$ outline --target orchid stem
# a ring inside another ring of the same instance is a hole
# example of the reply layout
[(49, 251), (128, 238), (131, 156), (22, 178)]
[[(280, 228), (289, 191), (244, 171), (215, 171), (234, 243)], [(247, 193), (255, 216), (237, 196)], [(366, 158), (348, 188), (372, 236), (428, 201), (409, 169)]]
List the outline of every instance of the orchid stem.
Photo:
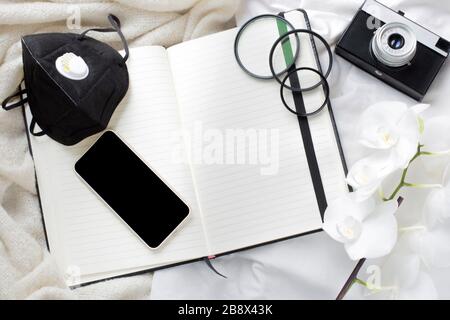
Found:
[(355, 282), (358, 274), (363, 265), (366, 260), (364, 257), (363, 259), (359, 260), (357, 264), (350, 275), (350, 276), (345, 283), (343, 287), (336, 298), (336, 300), (342, 300)]
[(423, 188), (421, 189), (432, 188), (439, 188), (444, 187), (440, 184), (417, 184), (404, 182), (404, 186), (408, 187)]
[(363, 286), (368, 287), (368, 284), (364, 281), (358, 278), (355, 278), (354, 281), (354, 283), (357, 283)]
[(399, 232), (401, 233), (410, 232), (418, 231), (422, 231), (426, 230), (426, 227), (421, 225), (416, 225), (414, 226), (399, 228)]
[(438, 156), (436, 157), (441, 156), (448, 155), (450, 154), (450, 150), (445, 150), (447, 151), (433, 152), (429, 152), (423, 151), (422, 150), (421, 155), (428, 156)]
[(394, 190), (392, 194), (387, 198), (383, 198), (384, 201), (389, 201), (394, 199), (395, 197), (399, 192), (405, 185), (405, 181), (409, 167), (409, 164), (408, 167), (403, 170), (400, 182)]
[[(427, 155), (431, 155), (431, 153), (429, 152), (422, 152), (421, 149), (424, 146), (419, 144), (417, 148), (417, 152), (409, 162), (407, 167), (403, 170), (401, 178), (399, 183), (396, 187), (391, 195), (387, 198), (383, 197), (383, 201), (389, 201), (394, 199), (403, 187), (407, 186), (408, 187), (420, 186), (420, 184), (413, 184), (405, 182), (406, 177), (411, 164), (413, 162), (418, 158), (421, 156)], [(426, 185), (421, 185), (424, 186)]]

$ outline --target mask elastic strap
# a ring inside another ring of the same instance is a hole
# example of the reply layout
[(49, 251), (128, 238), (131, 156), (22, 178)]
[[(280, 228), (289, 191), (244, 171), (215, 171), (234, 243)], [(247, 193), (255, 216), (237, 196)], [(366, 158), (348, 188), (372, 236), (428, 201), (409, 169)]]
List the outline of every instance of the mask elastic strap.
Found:
[(120, 21), (117, 16), (116, 16), (112, 14), (108, 14), (108, 19), (112, 26), (112, 28), (94, 28), (86, 30), (82, 33), (80, 35), (79, 39), (83, 39), (87, 33), (91, 31), (100, 32), (117, 32), (121, 39), (125, 51), (125, 55), (123, 58), (123, 62), (126, 62), (129, 56), (129, 48), (126, 39), (121, 30), (121, 25)]
[(35, 126), (36, 126), (36, 122), (34, 118), (31, 119), (29, 130), (30, 128), (30, 133), (35, 136), (41, 136), (45, 135), (45, 133), (42, 129), (40, 132), (34, 132)]
[[(22, 95), (26, 93), (26, 89), (19, 89), (19, 90), (5, 99), (2, 103), (2, 108), (7, 111), (11, 110), (15, 108), (23, 106), (28, 100), (27, 97), (23, 98)], [(8, 103), (16, 97), (19, 97), (19, 101), (8, 105)]]

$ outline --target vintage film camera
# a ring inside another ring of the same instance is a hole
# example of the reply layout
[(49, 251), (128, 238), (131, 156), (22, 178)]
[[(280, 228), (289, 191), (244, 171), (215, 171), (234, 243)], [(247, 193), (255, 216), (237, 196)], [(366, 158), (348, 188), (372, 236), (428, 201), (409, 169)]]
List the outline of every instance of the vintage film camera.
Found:
[(379, 79), (419, 101), (423, 99), (426, 93), (449, 55), (450, 49), (450, 43), (437, 35), (405, 17), (402, 11), (397, 12), (373, 0), (366, 0), (339, 41), (336, 47), (336, 53)]

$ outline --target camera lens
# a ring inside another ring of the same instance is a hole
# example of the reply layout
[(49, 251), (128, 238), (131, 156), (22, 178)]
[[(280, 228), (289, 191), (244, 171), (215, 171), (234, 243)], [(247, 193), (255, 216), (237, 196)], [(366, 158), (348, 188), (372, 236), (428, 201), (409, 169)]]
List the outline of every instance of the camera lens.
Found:
[(404, 46), (405, 42), (405, 38), (401, 35), (397, 33), (390, 35), (388, 39), (389, 46), (393, 49), (397, 50), (402, 48)]
[(372, 40), (371, 47), (372, 52), (376, 59), (383, 64), (389, 67), (401, 67), (410, 63), (416, 54), (417, 46), (417, 40), (414, 33), (410, 27), (402, 23), (395, 22), (385, 24), (376, 31)]

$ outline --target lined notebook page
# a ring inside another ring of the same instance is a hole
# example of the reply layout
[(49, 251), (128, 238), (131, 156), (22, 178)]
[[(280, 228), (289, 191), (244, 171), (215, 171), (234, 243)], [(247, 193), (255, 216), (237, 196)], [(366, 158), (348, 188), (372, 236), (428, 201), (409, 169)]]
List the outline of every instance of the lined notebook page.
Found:
[[(90, 281), (165, 264), (201, 257), (207, 255), (206, 242), (203, 230), (189, 166), (174, 155), (174, 151), (184, 147), (180, 134), (180, 119), (166, 50), (160, 47), (144, 47), (131, 50), (130, 57), (127, 63), (130, 77), (130, 87), (126, 96), (115, 112), (109, 127), (118, 134), (148, 163), (180, 193), (192, 209), (190, 217), (179, 231), (160, 250), (152, 251), (132, 233), (124, 223), (75, 175), (73, 165), (100, 135), (93, 136), (74, 146), (67, 147), (57, 143), (47, 137), (31, 137), (32, 146), (51, 251), (57, 259), (61, 270), (79, 270), (81, 274), (81, 282)], [(169, 214), (161, 209), (157, 212), (155, 208), (152, 214)]]
[[(257, 244), (321, 228), (321, 220), (301, 137), (297, 118), (285, 110), (280, 101), (278, 84), (274, 81), (262, 81), (251, 78), (238, 67), (233, 54), (233, 44), (237, 29), (224, 32), (177, 45), (168, 49), (169, 57), (182, 116), (182, 121), (191, 142), (191, 159), (193, 163), (195, 182), (212, 252), (219, 253)], [(236, 150), (220, 146), (220, 140), (231, 139), (229, 129), (244, 129), (256, 134), (259, 147), (254, 148), (259, 154), (256, 164), (248, 157), (239, 163)], [(223, 163), (214, 163), (214, 157), (208, 156), (214, 145), (223, 151)], [(262, 59), (268, 58), (255, 56)]]

